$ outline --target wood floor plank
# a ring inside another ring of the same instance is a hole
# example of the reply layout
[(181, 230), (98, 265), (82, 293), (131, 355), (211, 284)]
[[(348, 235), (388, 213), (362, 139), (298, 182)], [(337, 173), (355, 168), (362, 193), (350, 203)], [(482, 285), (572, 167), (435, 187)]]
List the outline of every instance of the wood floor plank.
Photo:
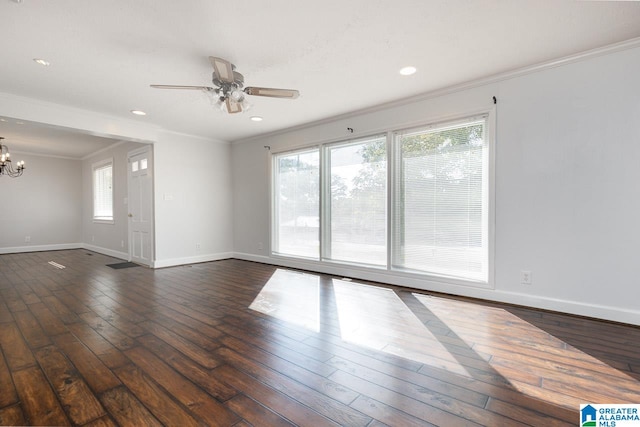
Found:
[[(321, 362), (325, 362), (333, 357), (332, 353), (321, 348), (310, 345), (304, 342), (305, 337), (299, 338), (293, 338), (275, 331), (271, 331), (267, 336), (261, 337), (262, 327), (252, 325), (250, 321), (251, 317), (249, 316), (243, 320), (234, 316), (227, 316), (223, 324), (218, 326), (219, 330), (224, 330), (228, 335), (237, 336), (234, 332), (240, 331), (246, 335), (262, 339), (275, 344), (280, 352), (287, 349)], [(328, 344), (329, 343), (325, 343), (325, 348)]]
[(18, 400), (16, 391), (12, 381), (11, 374), (7, 365), (2, 351), (0, 349), (0, 408), (4, 408), (17, 402)]
[[(196, 329), (185, 325), (167, 318), (160, 318), (160, 320), (155, 322), (156, 324), (160, 324), (168, 330), (192, 342), (198, 346), (208, 351), (212, 351), (221, 346), (215, 339), (216, 339), (224, 335), (223, 333), (208, 325), (203, 325), (206, 327), (201, 329)], [(209, 331), (216, 331), (215, 337), (211, 338), (203, 333), (206, 328)]]
[(147, 349), (140, 347), (126, 351), (127, 356), (140, 368), (155, 381), (208, 425), (219, 426), (227, 426), (235, 424), (240, 419), (228, 409), (165, 363)]
[[(132, 323), (138, 323), (145, 320), (145, 316), (134, 310), (117, 302), (105, 295), (95, 299), (100, 302), (102, 307), (106, 308), (115, 315)], [(139, 309), (142, 307), (136, 303), (135, 309)], [(145, 312), (147, 307), (143, 307)]]
[(194, 343), (170, 330), (154, 322), (144, 322), (140, 324), (145, 330), (159, 338), (204, 367), (209, 369), (214, 368), (221, 363), (208, 351)]
[[(325, 364), (318, 368), (319, 362), (306, 359), (302, 361), (294, 356), (295, 363), (285, 359), (277, 355), (271, 354), (237, 339), (229, 337), (220, 341), (228, 348), (240, 354), (246, 355), (251, 359), (291, 378), (306, 386), (347, 405), (353, 401), (358, 395), (358, 394), (339, 385), (327, 379), (328, 376), (335, 372), (336, 368)], [(317, 373), (319, 368), (323, 375)]]
[(112, 369), (128, 364), (129, 360), (116, 348), (92, 328), (85, 324), (73, 324), (68, 326), (73, 335), (92, 351), (106, 366)]
[(80, 314), (86, 312), (91, 311), (91, 309), (85, 305), (77, 298), (64, 289), (55, 290), (54, 294), (69, 310), (75, 314)]
[(408, 371), (403, 372), (399, 370), (394, 371), (395, 376), (384, 373), (390, 368), (386, 367), (385, 372), (382, 372), (369, 366), (364, 359), (365, 364), (354, 363), (353, 359), (349, 360), (338, 357), (336, 357), (327, 363), (341, 370), (353, 373), (357, 372), (360, 377), (378, 384), (385, 384), (389, 383), (404, 384), (408, 387), (414, 387), (424, 393), (430, 392), (436, 394), (444, 396), (448, 396), (481, 408), (485, 406), (487, 401), (487, 395), (477, 392), (416, 373)]
[(105, 416), (98, 419), (85, 424), (84, 423), (84, 427), (117, 427), (117, 425), (109, 416)]
[(42, 328), (47, 334), (51, 336), (67, 332), (68, 331), (63, 322), (42, 303), (41, 302), (29, 305), (29, 309), (33, 315), (37, 318)]
[[(128, 336), (134, 338), (144, 334), (145, 330), (139, 327), (136, 323), (132, 322), (117, 312), (101, 304), (92, 305), (92, 311), (96, 313), (99, 317), (114, 327)], [(141, 316), (136, 316), (141, 319), (145, 319)], [(88, 314), (84, 312), (83, 316), (87, 316)]]
[(77, 315), (70, 310), (60, 299), (53, 295), (41, 296), (42, 302), (46, 305), (49, 310), (53, 313), (65, 324), (75, 323), (80, 321)]
[(31, 348), (38, 348), (46, 345), (50, 345), (51, 341), (48, 335), (44, 331), (37, 320), (30, 311), (21, 311), (13, 314), (17, 325), (26, 341)]
[(0, 323), (2, 323), (13, 322), (14, 320), (9, 309), (3, 298), (0, 293)]
[(511, 404), (495, 399), (490, 399), (485, 408), (490, 411), (501, 414), (513, 419), (525, 421), (533, 425), (556, 427), (568, 427), (575, 426), (575, 422), (571, 422), (567, 420), (562, 420), (541, 412), (535, 411), (516, 405)]
[(115, 420), (122, 426), (129, 426), (136, 427), (140, 426), (157, 427), (162, 426), (161, 422), (132, 394), (124, 387), (118, 387), (104, 393), (100, 396), (100, 400), (104, 406)]
[(137, 341), (161, 358), (178, 372), (202, 388), (212, 396), (223, 402), (238, 394), (238, 391), (229, 385), (219, 380), (212, 371), (204, 368), (155, 336), (151, 335), (139, 337)]
[[(370, 427), (428, 425), (466, 426), (575, 425), (581, 402), (634, 402), (640, 394), (640, 327), (618, 324), (490, 302), (326, 276), (233, 259), (162, 269), (139, 268), (114, 270), (105, 266), (119, 260), (85, 250), (63, 250), (52, 252), (0, 254), (0, 424), (41, 424), (102, 426), (175, 425), (356, 425)], [(304, 297), (317, 299), (317, 313), (301, 312), (295, 298), (283, 298), (273, 291), (272, 280), (279, 280), (279, 289), (295, 289), (312, 279), (314, 291)], [(310, 329), (300, 325), (295, 313), (318, 326)], [(271, 308), (262, 312), (252, 305), (257, 299)], [(68, 267), (58, 271), (47, 264), (51, 259)]]
[[(209, 324), (204, 323), (191, 317), (166, 307), (160, 307), (159, 309), (150, 315), (151, 320), (164, 325), (172, 322), (172, 321), (197, 330), (205, 336), (215, 340), (224, 334), (215, 327)], [(221, 322), (215, 322), (216, 326)]]
[(14, 288), (8, 288), (4, 289), (1, 289), (0, 292), (10, 312), (15, 312), (19, 311), (28, 310), (28, 308), (18, 293)]
[(80, 342), (77, 338), (70, 334), (63, 334), (55, 337), (54, 340), (57, 347), (68, 357), (85, 380), (94, 393), (98, 394), (115, 387), (121, 384), (121, 383), (108, 367), (90, 350)]
[(93, 312), (87, 312), (79, 315), (80, 318), (88, 325), (102, 336), (114, 346), (120, 350), (127, 350), (135, 345), (134, 340), (125, 333), (111, 324), (107, 321)]
[[(359, 392), (365, 396), (372, 398), (390, 407), (408, 414), (420, 419), (425, 420), (437, 425), (456, 426), (479, 426), (484, 424), (464, 418), (457, 414), (449, 412), (441, 408), (432, 406), (381, 386), (362, 379), (348, 373), (342, 371), (338, 371), (330, 377), (335, 381)], [(490, 424), (490, 420), (485, 421), (491, 425), (501, 425), (499, 424)], [(445, 405), (450, 401), (444, 401)]]
[(13, 373), (13, 377), (20, 400), (21, 406), (24, 412), (25, 424), (38, 425), (65, 426), (71, 424), (60, 405), (54, 393), (40, 368), (34, 366), (29, 368), (23, 369)]
[(351, 405), (352, 407), (368, 415), (377, 421), (383, 422), (390, 426), (399, 426), (414, 427), (435, 426), (435, 425), (412, 416), (376, 400), (360, 395)]
[(260, 381), (286, 395), (293, 397), (297, 400), (313, 409), (319, 413), (343, 426), (366, 426), (372, 419), (331, 398), (289, 378), (282, 374), (271, 370), (260, 364), (256, 363), (234, 351), (226, 348), (222, 348), (215, 352), (222, 357), (227, 363), (232, 364)]
[(78, 374), (73, 366), (59, 350), (54, 346), (49, 346), (41, 349), (36, 352), (36, 358), (71, 420), (75, 424), (83, 424), (106, 415), (106, 413), (81, 376)]
[(366, 366), (354, 364), (344, 360), (336, 360), (336, 366), (339, 366), (342, 371), (348, 372), (360, 378), (376, 384), (384, 384), (389, 389), (433, 407), (438, 408), (467, 419), (474, 422), (480, 423), (484, 420), (492, 420), (492, 424), (496, 425), (510, 423), (515, 426), (516, 421), (485, 410), (486, 398), (482, 398), (473, 404), (461, 401), (457, 399), (455, 393), (448, 393), (454, 396), (446, 396), (439, 392), (435, 392), (426, 387), (420, 386), (407, 381), (402, 381), (398, 379), (374, 370)]
[(20, 405), (12, 405), (14, 406), (5, 407), (0, 410), (0, 425), (5, 426), (16, 426), (27, 425)]
[(221, 367), (214, 369), (215, 374), (227, 383), (241, 391), (246, 395), (277, 413), (290, 420), (297, 425), (324, 426), (330, 426), (337, 427), (339, 424), (325, 417), (294, 399), (275, 390), (258, 381), (254, 378), (227, 365), (222, 365)]
[(42, 302), (41, 301), (37, 294), (33, 292), (33, 290), (26, 284), (22, 284), (15, 287), (19, 294), (25, 304), (29, 305), (34, 304)]
[(12, 372), (35, 364), (35, 359), (31, 351), (28, 347), (15, 323), (4, 323), (0, 325), (0, 346), (5, 356), (7, 364)]
[(295, 425), (287, 420), (250, 398), (243, 394), (241, 394), (226, 402), (228, 407), (239, 415), (245, 420), (252, 425), (270, 427), (292, 427)]
[(138, 368), (132, 365), (128, 365), (117, 369), (115, 372), (120, 379), (142, 404), (147, 407), (156, 418), (162, 423), (166, 425), (185, 426), (196, 426), (201, 423), (190, 415), (185, 408), (179, 405), (150, 378), (146, 375)]
[(259, 352), (275, 355), (282, 359), (299, 366), (304, 366), (306, 370), (316, 373), (318, 375), (326, 377), (333, 373), (336, 369), (325, 363), (301, 353), (293, 349), (286, 348), (274, 342), (243, 332), (240, 328), (222, 327), (220, 328), (231, 336), (220, 338), (220, 343), (232, 348), (234, 347), (242, 347), (244, 351), (250, 344), (253, 348), (261, 350)]

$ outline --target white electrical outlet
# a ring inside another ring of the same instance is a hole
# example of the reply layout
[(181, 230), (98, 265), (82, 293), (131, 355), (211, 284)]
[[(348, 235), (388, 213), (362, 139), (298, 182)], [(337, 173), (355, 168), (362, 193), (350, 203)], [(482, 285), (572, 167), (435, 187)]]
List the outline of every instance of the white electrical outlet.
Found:
[(201, 245), (200, 243), (196, 243), (196, 244), (195, 246), (197, 251), (199, 251), (201, 249)]
[(526, 270), (522, 270), (521, 273), (521, 284), (526, 285), (531, 285), (532, 283), (532, 275), (531, 271)]
[(121, 240), (121, 247), (124, 248), (124, 242), (125, 241)]
[(263, 243), (261, 242), (260, 241), (257, 245), (258, 250), (262, 250), (263, 248)]
[(29, 236), (25, 236), (25, 243), (29, 243), (31, 241), (31, 237)]

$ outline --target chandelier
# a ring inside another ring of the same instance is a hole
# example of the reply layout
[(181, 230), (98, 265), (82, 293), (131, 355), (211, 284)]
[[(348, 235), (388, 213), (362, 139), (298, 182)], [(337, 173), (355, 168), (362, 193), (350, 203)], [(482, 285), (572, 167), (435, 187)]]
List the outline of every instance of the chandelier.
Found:
[(0, 136), (0, 176), (5, 175), (12, 177), (18, 177), (22, 175), (25, 168), (24, 161), (19, 161), (16, 163), (16, 167), (14, 170), (8, 147), (1, 142), (6, 138)]

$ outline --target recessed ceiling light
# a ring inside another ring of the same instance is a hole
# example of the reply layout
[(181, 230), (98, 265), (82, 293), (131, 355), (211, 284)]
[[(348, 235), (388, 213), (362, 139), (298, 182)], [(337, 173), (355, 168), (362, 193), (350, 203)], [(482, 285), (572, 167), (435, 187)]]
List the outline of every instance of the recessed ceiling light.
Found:
[(147, 114), (143, 111), (139, 110), (130, 110), (131, 113), (135, 115), (144, 116)]
[(399, 73), (404, 76), (408, 76), (413, 74), (416, 73), (417, 69), (415, 67), (411, 66), (406, 66), (408, 67), (403, 67), (403, 68), (399, 70)]
[(33, 61), (40, 65), (45, 66), (49, 66), (50, 64), (51, 63), (43, 59), (39, 58), (34, 58)]
[(252, 121), (259, 122), (263, 120), (264, 119), (260, 116), (251, 116), (250, 118)]
[(14, 122), (18, 125), (24, 125), (24, 122), (18, 121)]
[(3, 118), (0, 118), (0, 122), (7, 122), (7, 120)]

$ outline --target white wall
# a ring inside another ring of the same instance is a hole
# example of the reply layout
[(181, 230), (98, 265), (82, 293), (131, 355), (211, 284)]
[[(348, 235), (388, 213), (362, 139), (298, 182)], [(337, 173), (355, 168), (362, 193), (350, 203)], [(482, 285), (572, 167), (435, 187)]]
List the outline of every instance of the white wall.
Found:
[[(155, 268), (225, 258), (233, 255), (230, 148), (227, 142), (173, 133), (137, 120), (130, 120), (0, 92), (0, 116), (12, 117), (74, 129), (91, 134), (116, 139), (153, 143), (154, 160)], [(86, 177), (92, 162), (97, 161), (99, 156), (93, 156), (80, 164), (76, 183), (81, 188), (77, 203), (78, 213), (75, 225), (82, 246), (118, 257), (126, 257), (127, 238), (126, 227), (121, 227), (122, 195), (116, 195), (115, 205), (117, 220), (116, 225), (111, 227), (89, 222), (91, 197), (88, 192), (91, 181)], [(89, 186), (82, 189), (82, 180)], [(124, 239), (125, 247), (120, 246)]]
[(230, 145), (225, 142), (206, 139), (175, 133), (165, 132), (160, 134), (158, 140), (154, 145), (155, 193), (156, 267), (162, 267), (228, 258), (233, 256), (232, 215), (232, 195), (230, 159)]
[[(317, 125), (281, 134), (232, 144), (234, 204), (234, 248), (238, 257), (438, 291), (508, 302), (631, 323), (640, 325), (640, 291), (635, 274), (640, 235), (640, 197), (637, 189), (640, 178), (640, 86), (637, 77), (640, 73), (640, 47), (588, 58), (436, 97)], [(269, 256), (269, 188), (268, 155), (263, 147), (268, 144), (276, 151), (312, 143), (323, 142), (347, 137), (346, 128), (350, 127), (360, 134), (422, 122), (427, 122), (489, 108), (494, 94), (498, 99), (497, 108), (495, 278), (492, 289), (483, 289), (383, 272), (278, 259)], [(520, 285), (520, 270), (531, 270), (533, 285)], [(264, 250), (257, 249), (260, 242), (264, 244)]]
[[(40, 250), (61, 249), (78, 246), (81, 241), (80, 225), (82, 206), (81, 162), (77, 160), (41, 156), (12, 152), (13, 161), (24, 160), (27, 165), (24, 174), (19, 178), (0, 177), (0, 193), (2, 200), (0, 211), (0, 253), (8, 253)], [(25, 242), (26, 236), (30, 236), (30, 242)]]
[[(128, 260), (128, 211), (126, 200), (128, 194), (127, 179), (127, 154), (132, 151), (145, 146), (143, 144), (132, 142), (123, 142), (83, 159), (82, 166), (82, 183), (83, 187), (82, 208), (82, 240), (85, 247), (109, 255)], [(92, 164), (109, 159), (113, 159), (114, 223), (110, 224), (93, 222)]]

